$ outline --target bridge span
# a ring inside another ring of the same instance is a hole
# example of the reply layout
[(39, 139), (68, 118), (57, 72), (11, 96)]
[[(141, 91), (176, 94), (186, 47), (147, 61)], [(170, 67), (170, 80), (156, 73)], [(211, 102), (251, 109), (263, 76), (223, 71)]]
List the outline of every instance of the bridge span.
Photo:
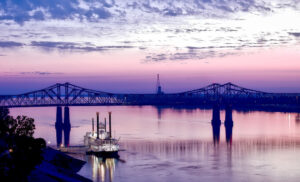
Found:
[[(262, 107), (276, 107), (295, 108), (298, 113), (300, 106), (298, 100), (300, 93), (270, 93), (244, 88), (231, 83), (221, 84), (214, 83), (203, 88), (177, 93), (164, 93), (161, 90), (155, 94), (135, 94), (113, 93), (106, 92), (89, 89), (77, 86), (70, 83), (62, 83), (53, 85), (44, 89), (34, 91), (16, 95), (0, 95), (0, 107), (6, 107), (10, 108), (17, 107), (37, 107), (54, 106), (57, 108), (56, 113), (56, 120), (55, 124), (57, 141), (57, 146), (61, 146), (63, 142), (65, 146), (69, 146), (69, 141), (71, 128), (70, 113), (69, 106), (84, 106), (107, 105), (154, 105), (158, 105), (185, 106), (202, 106), (212, 108), (212, 125), (214, 145), (220, 141), (220, 129), (221, 123), (220, 111), (221, 107), (225, 108), (225, 119), (224, 123), (226, 130), (226, 141), (231, 144), (232, 138), (233, 119), (232, 116), (232, 107), (243, 107), (253, 108)], [(61, 140), (64, 135), (64, 142)]]
[(214, 83), (202, 88), (176, 93), (165, 93), (161, 92), (156, 94), (136, 94), (114, 93), (94, 90), (81, 87), (67, 82), (62, 84), (59, 83), (43, 89), (16, 95), (0, 95), (0, 107), (32, 107), (55, 106), (84, 106), (107, 105), (207, 105), (212, 106), (216, 104), (221, 105), (246, 105), (250, 106), (267, 105), (278, 105), (299, 106), (299, 102), (298, 100), (300, 93), (270, 93), (244, 88), (231, 83), (222, 84)]

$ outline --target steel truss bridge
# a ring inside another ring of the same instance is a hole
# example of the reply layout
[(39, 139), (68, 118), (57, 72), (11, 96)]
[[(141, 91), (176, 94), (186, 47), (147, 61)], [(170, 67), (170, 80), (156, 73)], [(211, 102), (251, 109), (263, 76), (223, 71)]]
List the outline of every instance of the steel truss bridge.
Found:
[(231, 83), (221, 84), (214, 83), (205, 87), (198, 89), (177, 93), (141, 94), (124, 94), (112, 93), (88, 89), (74, 85), (70, 83), (65, 83), (61, 84), (56, 84), (43, 89), (16, 95), (0, 95), (0, 107), (31, 107), (54, 106), (81, 106), (104, 105), (209, 105), (217, 103), (221, 105), (223, 104), (240, 105), (250, 105), (254, 106), (261, 105), (276, 105), (299, 106), (298, 100), (300, 93), (270, 93), (244, 88)]

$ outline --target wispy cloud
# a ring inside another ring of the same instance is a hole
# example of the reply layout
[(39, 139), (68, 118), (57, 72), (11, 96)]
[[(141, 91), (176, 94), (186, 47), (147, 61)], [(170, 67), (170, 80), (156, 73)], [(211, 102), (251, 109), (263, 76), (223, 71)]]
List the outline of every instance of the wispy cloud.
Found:
[(189, 49), (186, 51), (178, 51), (174, 53), (170, 53), (166, 54), (163, 53), (159, 54), (155, 53), (151, 53), (145, 57), (145, 61), (148, 62), (157, 62), (172, 61), (176, 61), (195, 60), (201, 60), (209, 58), (222, 57), (223, 57), (242, 54), (241, 53), (241, 52), (236, 51), (232, 50), (233, 51), (222, 51), (216, 50), (218, 51), (207, 49), (197, 49), (191, 48), (193, 49)]
[(43, 76), (47, 77), (45, 76), (53, 76), (65, 74), (61, 72), (57, 72), (41, 71), (23, 71), (25, 72), (21, 71), (23, 72), (2, 72), (3, 75), (8, 76), (25, 77), (25, 76), (28, 77)]
[(0, 41), (0, 48), (9, 48), (20, 47), (24, 45), (23, 43), (11, 41)]
[(35, 71), (33, 72), (19, 72), (20, 75), (37, 75), (41, 76), (52, 75), (60, 75), (64, 73), (54, 72), (45, 72), (39, 71)]
[(85, 43), (83, 44), (71, 42), (60, 42), (42, 41), (32, 41), (30, 45), (34, 47), (36, 47), (41, 48), (48, 51), (55, 49), (61, 50), (65, 50), (76, 51), (76, 50), (81, 51), (85, 51), (89, 52), (96, 51), (104, 51), (118, 49), (126, 49), (135, 48), (132, 46), (121, 46), (123, 45), (117, 46), (96, 46), (90, 43)]

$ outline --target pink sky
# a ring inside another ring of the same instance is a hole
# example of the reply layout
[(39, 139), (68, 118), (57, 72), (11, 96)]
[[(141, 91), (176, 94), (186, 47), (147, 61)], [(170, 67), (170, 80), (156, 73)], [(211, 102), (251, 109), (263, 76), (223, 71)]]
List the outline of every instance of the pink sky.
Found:
[[(161, 81), (163, 88), (166, 92), (173, 92), (199, 88), (214, 82), (224, 83), (227, 82), (232, 82), (242, 86), (265, 91), (282, 92), (300, 92), (300, 88), (299, 84), (300, 78), (300, 54), (296, 48), (288, 48), (286, 47), (267, 50), (259, 50), (255, 49), (236, 55), (198, 60), (169, 61), (155, 62), (149, 62), (142, 60), (143, 56), (139, 52), (132, 50), (127, 50), (119, 51), (113, 54), (102, 54), (94, 52), (88, 53), (64, 53), (55, 51), (48, 53), (37, 51), (16, 50), (16, 52), (8, 51), (8, 56), (4, 56), (0, 57), (1, 71), (0, 83), (6, 87), (1, 89), (1, 94), (18, 93), (35, 89), (39, 89), (48, 86), (57, 82), (69, 82), (81, 85), (85, 87), (106, 91), (115, 92), (145, 92), (150, 93), (155, 91), (156, 77), (157, 72), (161, 75)], [(45, 71), (48, 74), (40, 74)]]

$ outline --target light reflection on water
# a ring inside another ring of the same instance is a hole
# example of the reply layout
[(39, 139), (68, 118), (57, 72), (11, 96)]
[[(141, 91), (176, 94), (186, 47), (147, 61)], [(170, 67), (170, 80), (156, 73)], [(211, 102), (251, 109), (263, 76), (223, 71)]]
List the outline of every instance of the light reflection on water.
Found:
[(94, 156), (89, 156), (88, 159), (88, 163), (92, 164), (93, 174), (93, 181), (102, 181), (100, 182), (109, 181), (113, 181), (113, 179), (115, 168), (115, 160), (117, 159), (108, 158), (110, 159), (104, 159)]
[[(91, 117), (94, 117), (96, 111), (100, 111), (100, 119), (106, 117), (108, 111), (113, 111), (113, 132), (117, 138), (121, 137), (121, 148), (126, 150), (119, 152), (120, 159), (103, 159), (92, 156), (80, 155), (76, 156), (88, 162), (78, 173), (95, 181), (232, 181), (299, 181), (300, 175), (300, 119), (300, 115), (296, 113), (244, 112), (233, 111), (233, 117), (234, 125), (232, 129), (224, 126), (225, 113), (221, 110), (221, 126), (214, 128), (211, 124), (212, 110), (190, 109), (156, 108), (151, 106), (139, 107), (117, 106), (113, 107), (70, 107), (71, 113), (71, 127), (70, 145), (82, 145), (85, 132), (91, 130)], [(54, 146), (56, 145), (55, 130), (55, 108), (18, 108), (10, 110), (13, 115), (24, 114), (35, 118), (37, 128), (35, 136), (44, 138)]]

